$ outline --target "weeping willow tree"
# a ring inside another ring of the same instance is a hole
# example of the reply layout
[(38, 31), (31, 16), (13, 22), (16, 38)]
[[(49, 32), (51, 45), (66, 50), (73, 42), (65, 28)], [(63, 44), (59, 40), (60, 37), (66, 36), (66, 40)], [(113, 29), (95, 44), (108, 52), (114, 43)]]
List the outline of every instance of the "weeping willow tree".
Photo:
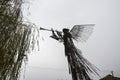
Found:
[(17, 80), (19, 79), (19, 75), (21, 70), (22, 63), (27, 60), (27, 56), (29, 52), (33, 49), (36, 41), (37, 36), (35, 34), (37, 30), (38, 32), (37, 28), (34, 27), (36, 26), (30, 23), (25, 23), (23, 20), (22, 8), (23, 0), (0, 0), (0, 80)]

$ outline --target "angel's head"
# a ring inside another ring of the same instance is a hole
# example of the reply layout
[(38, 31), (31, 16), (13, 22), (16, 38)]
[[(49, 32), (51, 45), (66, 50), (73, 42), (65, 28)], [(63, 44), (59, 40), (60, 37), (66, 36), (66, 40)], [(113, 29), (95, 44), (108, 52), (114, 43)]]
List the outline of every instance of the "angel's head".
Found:
[(63, 33), (68, 33), (69, 31), (69, 29), (65, 28), (63, 29)]

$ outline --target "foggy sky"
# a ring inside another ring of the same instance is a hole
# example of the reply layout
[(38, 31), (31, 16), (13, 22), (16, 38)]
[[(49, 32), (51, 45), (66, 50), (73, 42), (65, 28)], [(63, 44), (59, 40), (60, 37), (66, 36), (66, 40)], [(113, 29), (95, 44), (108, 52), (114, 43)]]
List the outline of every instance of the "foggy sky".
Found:
[[(102, 77), (108, 74), (112, 71), (114, 71), (114, 75), (120, 77), (120, 41), (120, 26), (119, 28), (120, 22), (120, 0), (32, 0), (30, 2), (23, 5), (27, 5), (29, 4), (29, 9), (28, 11), (28, 6), (25, 6), (26, 9), (24, 11), (25, 20), (29, 20), (30, 22), (35, 23), (38, 27), (42, 27), (50, 29), (53, 28), (58, 30), (62, 30), (62, 28), (69, 28), (71, 29), (74, 25), (85, 24), (95, 24), (94, 31), (86, 43), (75, 43), (82, 52), (83, 56), (87, 58), (90, 62), (99, 68), (100, 70), (99, 72)], [(26, 79), (33, 80), (54, 80), (58, 79), (58, 80), (62, 79), (64, 80), (68, 78), (70, 79), (71, 77), (68, 72), (68, 68), (67, 61), (64, 54), (64, 48), (63, 44), (56, 41), (50, 38), (51, 33), (42, 31), (41, 33), (40, 31), (40, 51), (38, 51), (34, 52), (29, 55), (29, 59), (27, 67), (28, 67), (26, 73)], [(51, 70), (51, 68), (54, 69), (58, 69), (58, 71), (54, 72), (54, 70), (51, 71), (52, 74), (53, 72), (53, 76), (51, 75), (49, 70)], [(50, 75), (50, 77), (46, 78), (45, 75)], [(60, 73), (59, 69), (63, 69), (61, 70), (64, 71)], [(61, 76), (57, 76), (57, 72), (59, 75), (63, 75)], [(48, 69), (49, 72), (44, 71)], [(56, 73), (56, 77), (54, 79), (54, 77)], [(40, 68), (37, 70), (35, 69)]]

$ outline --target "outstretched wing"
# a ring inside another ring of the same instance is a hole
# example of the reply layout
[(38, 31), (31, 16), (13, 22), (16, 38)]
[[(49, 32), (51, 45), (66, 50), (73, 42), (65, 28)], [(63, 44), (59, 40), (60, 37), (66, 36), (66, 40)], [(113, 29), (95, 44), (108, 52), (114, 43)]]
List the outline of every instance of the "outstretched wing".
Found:
[(72, 36), (72, 38), (76, 40), (77, 41), (82, 41), (82, 42), (87, 40), (93, 31), (93, 26), (95, 26), (95, 24), (87, 24), (83, 25), (74, 25), (70, 32)]

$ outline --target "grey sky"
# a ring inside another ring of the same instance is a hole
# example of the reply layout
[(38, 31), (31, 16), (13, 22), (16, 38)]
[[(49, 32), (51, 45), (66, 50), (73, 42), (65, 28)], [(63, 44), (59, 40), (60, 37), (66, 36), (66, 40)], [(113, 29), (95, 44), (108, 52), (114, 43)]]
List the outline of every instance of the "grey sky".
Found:
[[(50, 28), (48, 29), (52, 28), (60, 30), (65, 27), (70, 28), (77, 24), (87, 24), (91, 23), (96, 24), (94, 28), (94, 31), (86, 43), (78, 43), (76, 44), (83, 54), (87, 59), (101, 70), (100, 73), (101, 76), (104, 76), (109, 73), (113, 70), (115, 76), (120, 76), (120, 41), (120, 26), (119, 28), (120, 22), (120, 0), (30, 0), (30, 5), (29, 12), (24, 10), (25, 19), (27, 19), (32, 22), (36, 24), (39, 27)], [(64, 55), (64, 48), (63, 44), (56, 41), (50, 38), (49, 37), (51, 33), (49, 32), (43, 32), (43, 30), (40, 34), (41, 41), (40, 46), (40, 51), (33, 52), (29, 57), (28, 66), (28, 72), (31, 70), (32, 73), (38, 77), (37, 79), (33, 75), (26, 72), (27, 76), (26, 76), (28, 79), (28, 76), (33, 76), (31, 80), (39, 80), (43, 80), (43, 77), (40, 70), (36, 71), (38, 70), (33, 69), (33, 73), (32, 71), (29, 67), (49, 68), (62, 69), (68, 70), (67, 63), (66, 59)], [(64, 75), (61, 77), (58, 76), (58, 79), (63, 79)], [(51, 80), (56, 80), (57, 77), (53, 79), (54, 75), (51, 79)], [(44, 80), (50, 80), (50, 79), (48, 79), (44, 77)], [(62, 74), (64, 73), (59, 73), (59, 69), (57, 74)], [(45, 72), (44, 68), (42, 72)], [(45, 38), (44, 39), (44, 40), (41, 39)], [(49, 74), (47, 71), (46, 74), (48, 73)], [(67, 77), (70, 78), (70, 77), (71, 76)]]

